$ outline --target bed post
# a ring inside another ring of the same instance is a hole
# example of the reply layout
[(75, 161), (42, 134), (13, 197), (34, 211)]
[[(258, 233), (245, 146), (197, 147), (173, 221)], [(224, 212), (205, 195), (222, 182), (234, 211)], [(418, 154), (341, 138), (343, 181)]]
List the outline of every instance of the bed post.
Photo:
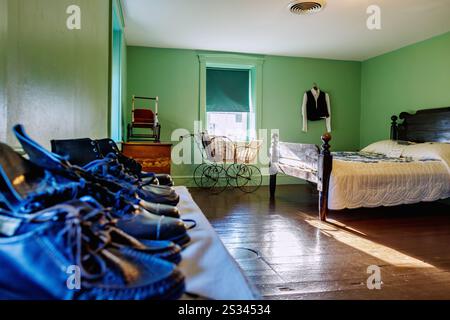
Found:
[(325, 133), (321, 138), (323, 142), (321, 152), (319, 156), (318, 178), (318, 182), (317, 186), (319, 193), (319, 215), (321, 221), (326, 221), (327, 217), (328, 209), (328, 200), (329, 182), (331, 174), (332, 168), (332, 155), (331, 155), (329, 142), (330, 142), (332, 137), (330, 133)]
[(392, 122), (391, 124), (391, 128), (390, 139), (393, 140), (398, 140), (398, 127), (397, 123), (398, 117), (395, 115), (394, 114), (391, 118)]
[(277, 172), (278, 172), (277, 164), (279, 156), (278, 151), (279, 153), (279, 138), (278, 133), (273, 133), (272, 136), (272, 140), (270, 154), (270, 163), (269, 168), (270, 180), (269, 185), (270, 195), (270, 199), (273, 200), (275, 196)]
[(270, 200), (273, 200), (275, 197), (276, 186), (276, 182), (277, 174), (272, 174), (274, 175), (270, 175), (270, 187), (269, 185), (270, 193)]

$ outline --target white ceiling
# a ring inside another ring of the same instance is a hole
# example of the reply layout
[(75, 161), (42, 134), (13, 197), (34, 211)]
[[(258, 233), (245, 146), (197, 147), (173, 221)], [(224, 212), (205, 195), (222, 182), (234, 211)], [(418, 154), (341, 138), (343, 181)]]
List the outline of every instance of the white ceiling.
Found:
[[(287, 8), (290, 0), (123, 0), (126, 27), (125, 32), (128, 45), (222, 51), (351, 60), (364, 60), (443, 33), (450, 31), (450, 0), (328, 0), (323, 12), (308, 16), (292, 15)], [(366, 27), (367, 7), (375, 3), (381, 7), (382, 30), (372, 32)]]

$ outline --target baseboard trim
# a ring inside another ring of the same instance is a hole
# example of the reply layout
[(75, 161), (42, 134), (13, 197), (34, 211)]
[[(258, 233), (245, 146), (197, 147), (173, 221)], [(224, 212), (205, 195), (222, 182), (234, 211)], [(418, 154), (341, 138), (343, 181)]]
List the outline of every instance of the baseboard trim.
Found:
[[(277, 185), (290, 185), (301, 184), (305, 184), (307, 183), (303, 180), (293, 177), (285, 175), (281, 174), (277, 175)], [(192, 177), (193, 176), (172, 176), (176, 185), (183, 185), (189, 187), (196, 187), (196, 185)], [(266, 186), (269, 185), (269, 181), (270, 175), (263, 175), (263, 179), (262, 184)]]

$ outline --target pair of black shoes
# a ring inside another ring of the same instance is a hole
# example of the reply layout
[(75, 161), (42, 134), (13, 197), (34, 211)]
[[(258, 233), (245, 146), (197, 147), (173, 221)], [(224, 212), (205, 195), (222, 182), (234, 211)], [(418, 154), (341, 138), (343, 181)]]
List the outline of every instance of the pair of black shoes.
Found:
[(23, 158), (6, 145), (0, 143), (0, 262), (3, 271), (0, 275), (0, 298), (31, 299), (176, 299), (184, 292), (184, 278), (174, 265), (180, 261), (180, 246), (189, 242), (186, 225), (180, 220), (152, 214), (144, 209), (136, 192), (144, 187), (122, 188), (127, 184), (119, 179), (108, 179), (109, 172), (102, 176), (72, 165), (61, 157), (44, 149), (25, 134), (22, 126), (15, 126), (14, 131), (30, 159)]

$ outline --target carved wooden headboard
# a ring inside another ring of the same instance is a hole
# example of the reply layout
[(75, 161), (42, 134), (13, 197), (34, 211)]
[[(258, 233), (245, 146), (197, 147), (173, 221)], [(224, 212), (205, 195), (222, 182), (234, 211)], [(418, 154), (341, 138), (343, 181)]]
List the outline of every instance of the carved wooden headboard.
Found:
[(450, 142), (450, 107), (443, 108), (420, 110), (413, 114), (406, 112), (402, 112), (399, 117), (403, 122), (397, 124), (398, 116), (392, 116), (391, 133), (391, 139), (396, 140), (401, 140), (417, 142)]

